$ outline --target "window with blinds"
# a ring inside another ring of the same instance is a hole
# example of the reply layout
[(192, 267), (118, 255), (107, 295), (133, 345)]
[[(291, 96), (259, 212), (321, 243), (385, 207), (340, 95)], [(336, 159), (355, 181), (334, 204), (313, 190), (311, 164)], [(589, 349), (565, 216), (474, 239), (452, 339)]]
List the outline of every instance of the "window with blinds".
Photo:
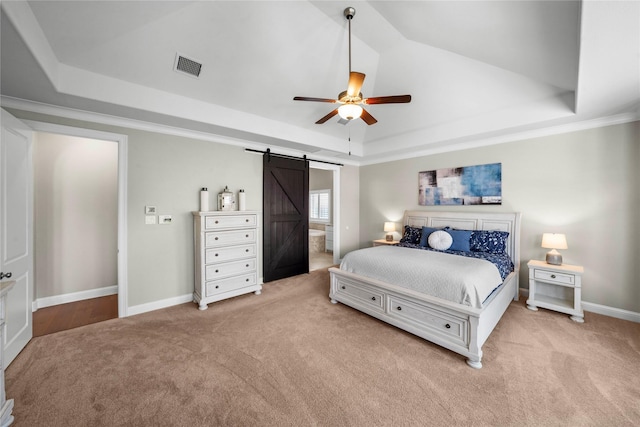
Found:
[(315, 190), (310, 192), (310, 200), (309, 204), (310, 220), (317, 222), (330, 222), (331, 196), (331, 190)]

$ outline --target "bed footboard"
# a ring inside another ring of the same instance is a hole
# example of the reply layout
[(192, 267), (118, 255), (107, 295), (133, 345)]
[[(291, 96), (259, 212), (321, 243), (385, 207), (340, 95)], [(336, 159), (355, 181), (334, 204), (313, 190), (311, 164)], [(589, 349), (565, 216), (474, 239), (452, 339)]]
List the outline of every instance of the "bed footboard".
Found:
[(510, 275), (500, 288), (495, 291), (482, 309), (465, 306), (426, 295), (409, 289), (386, 283), (335, 268), (330, 268), (330, 297), (332, 303), (340, 302), (408, 332), (467, 357), (467, 365), (477, 369), (482, 367), (482, 346), (516, 294), (517, 282), (515, 274)]

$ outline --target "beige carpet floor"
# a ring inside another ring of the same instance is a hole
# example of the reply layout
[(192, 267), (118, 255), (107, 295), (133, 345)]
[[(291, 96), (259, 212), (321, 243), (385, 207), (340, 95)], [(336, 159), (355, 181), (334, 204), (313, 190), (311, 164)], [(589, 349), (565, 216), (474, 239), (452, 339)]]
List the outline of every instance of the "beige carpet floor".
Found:
[(192, 303), (122, 319), (115, 319), (33, 339), (6, 371), (7, 396), (15, 400), (15, 426), (458, 426), (640, 426), (640, 324), (587, 313), (584, 325), (573, 322), (565, 315), (545, 310), (527, 311), (523, 301), (513, 302), (483, 348), (483, 368), (477, 371), (467, 366), (463, 357), (341, 305), (328, 302), (329, 276), (326, 269), (265, 285), (262, 295), (251, 294), (212, 304), (207, 311), (199, 311)]

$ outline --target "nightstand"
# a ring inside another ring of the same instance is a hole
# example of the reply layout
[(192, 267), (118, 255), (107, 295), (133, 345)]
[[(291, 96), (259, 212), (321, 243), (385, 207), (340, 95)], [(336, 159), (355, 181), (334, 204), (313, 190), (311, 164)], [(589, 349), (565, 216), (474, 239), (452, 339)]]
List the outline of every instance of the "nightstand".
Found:
[(529, 297), (526, 302), (529, 309), (535, 311), (540, 307), (553, 310), (571, 315), (572, 320), (580, 323), (584, 322), (584, 314), (581, 304), (581, 279), (583, 272), (582, 266), (564, 264), (560, 265), (549, 265), (544, 261), (532, 260), (527, 263), (529, 270)]
[(387, 241), (386, 239), (379, 239), (377, 240), (373, 240), (373, 246), (393, 245), (397, 244), (400, 242), (395, 240), (391, 241)]

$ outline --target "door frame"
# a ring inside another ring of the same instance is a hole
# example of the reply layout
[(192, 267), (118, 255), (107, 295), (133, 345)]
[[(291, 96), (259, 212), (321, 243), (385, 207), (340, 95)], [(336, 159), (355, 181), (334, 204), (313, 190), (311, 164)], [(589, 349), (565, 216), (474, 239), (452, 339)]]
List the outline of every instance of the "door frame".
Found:
[(69, 126), (29, 120), (21, 120), (36, 132), (48, 133), (115, 142), (118, 144), (118, 168), (117, 177), (118, 205), (117, 267), (118, 289), (118, 317), (128, 317), (128, 286), (127, 263), (127, 189), (128, 139), (127, 135)]
[(340, 260), (340, 174), (341, 166), (329, 163), (317, 162), (310, 160), (309, 163), (309, 167), (315, 169), (329, 170), (334, 172), (333, 173), (332, 204), (332, 221), (334, 233), (334, 239), (333, 262), (334, 264), (338, 264)]

